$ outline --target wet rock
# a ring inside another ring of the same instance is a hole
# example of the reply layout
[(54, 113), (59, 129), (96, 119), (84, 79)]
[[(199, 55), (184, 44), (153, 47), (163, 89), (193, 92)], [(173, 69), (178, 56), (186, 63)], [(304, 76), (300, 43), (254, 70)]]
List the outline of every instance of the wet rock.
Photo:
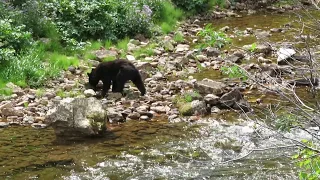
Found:
[(188, 51), (190, 46), (187, 44), (178, 44), (175, 51), (176, 53), (180, 52), (184, 52)]
[(88, 89), (84, 91), (84, 95), (87, 97), (92, 97), (96, 95), (96, 92), (92, 89)]
[(140, 114), (137, 112), (132, 112), (134, 113), (130, 113), (128, 116), (128, 118), (135, 120), (138, 120), (140, 118)]
[(280, 48), (278, 52), (277, 53), (278, 57), (277, 58), (277, 63), (280, 65), (284, 65), (288, 64), (291, 59), (292, 61), (292, 56), (297, 53), (296, 52), (294, 49), (288, 48)]
[(221, 111), (218, 107), (214, 106), (212, 107), (211, 108), (210, 112), (213, 113), (219, 113)]
[(210, 80), (212, 79), (204, 79), (201, 81), (195, 82), (194, 87), (200, 94), (210, 94), (219, 95), (223, 94), (224, 91), (227, 86), (227, 85), (221, 82)]
[(229, 61), (235, 63), (240, 63), (243, 58), (233, 54), (233, 55), (226, 57), (225, 61)]
[(206, 104), (208, 104), (212, 106), (217, 105), (219, 102), (220, 97), (217, 96), (213, 94), (209, 94), (204, 97), (204, 102), (205, 100)]
[(248, 112), (250, 109), (250, 107), (248, 103), (244, 100), (243, 96), (239, 90), (239, 88), (234, 88), (234, 89), (227, 93), (223, 95), (220, 99), (221, 106), (225, 108), (233, 108), (238, 110), (242, 109), (246, 112)]
[(203, 62), (208, 60), (208, 58), (204, 55), (199, 54), (201, 55), (196, 55), (196, 57), (199, 62)]
[(7, 122), (0, 122), (0, 128), (5, 128), (9, 126), (9, 123)]
[(186, 102), (182, 102), (178, 103), (178, 108), (181, 115), (186, 116), (199, 115), (203, 115), (207, 114), (207, 109), (206, 105), (204, 101), (197, 100), (193, 100), (195, 101), (184, 103)]
[(31, 127), (38, 129), (46, 128), (48, 126), (46, 124), (38, 123), (35, 123), (31, 124)]
[(205, 54), (209, 57), (218, 57), (221, 53), (221, 51), (219, 49), (211, 47), (207, 47), (205, 50)]
[(140, 120), (150, 120), (151, 118), (150, 117), (146, 115), (142, 115), (140, 118)]
[(311, 78), (313, 79), (307, 78), (303, 78), (299, 79), (291, 80), (288, 82), (288, 84), (296, 86), (318, 86), (319, 84), (319, 79), (317, 78)]
[(95, 51), (95, 53), (97, 60), (102, 61), (103, 61), (104, 58), (111, 57), (116, 57), (118, 56), (118, 52), (113, 50), (109, 50), (104, 49), (100, 50)]
[(110, 123), (114, 123), (123, 122), (125, 121), (125, 119), (122, 114), (123, 113), (121, 113), (114, 108), (107, 108), (108, 119)]
[(59, 102), (57, 106), (47, 112), (46, 118), (46, 122), (53, 127), (55, 133), (58, 138), (60, 137), (67, 140), (71, 140), (91, 136), (99, 136), (103, 134), (106, 129), (107, 113), (103, 108), (101, 102), (96, 99), (92, 97), (93, 98), (66, 98)]
[(273, 62), (269, 59), (267, 59), (263, 57), (258, 57), (258, 59), (257, 59), (259, 63), (271, 63)]

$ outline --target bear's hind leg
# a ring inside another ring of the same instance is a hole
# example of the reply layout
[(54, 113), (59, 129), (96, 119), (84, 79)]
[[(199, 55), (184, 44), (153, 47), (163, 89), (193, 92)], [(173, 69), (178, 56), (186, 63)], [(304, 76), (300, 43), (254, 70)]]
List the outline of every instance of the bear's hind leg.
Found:
[(111, 85), (111, 79), (107, 78), (106, 78), (102, 80), (103, 82), (102, 97), (106, 97), (105, 96), (109, 90)]

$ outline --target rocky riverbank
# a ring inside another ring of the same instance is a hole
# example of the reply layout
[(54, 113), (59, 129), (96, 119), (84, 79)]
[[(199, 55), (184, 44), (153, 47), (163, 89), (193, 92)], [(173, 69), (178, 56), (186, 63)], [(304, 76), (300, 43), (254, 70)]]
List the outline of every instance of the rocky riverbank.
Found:
[[(196, 121), (202, 116), (214, 113), (218, 113), (225, 109), (232, 109), (247, 112), (252, 110), (243, 93), (256, 88), (254, 81), (267, 82), (269, 77), (276, 77), (280, 73), (292, 73), (294, 68), (278, 64), (276, 60), (278, 47), (284, 45), (280, 43), (268, 44), (261, 40), (278, 33), (290, 32), (293, 28), (288, 22), (264, 30), (250, 26), (241, 31), (235, 27), (224, 26), (220, 30), (233, 39), (244, 39), (248, 37), (253, 37), (260, 40), (253, 49), (251, 44), (246, 44), (239, 48), (226, 48), (222, 49), (210, 47), (201, 50), (196, 46), (204, 40), (196, 36), (198, 32), (204, 29), (203, 25), (205, 20), (218, 18), (237, 17), (240, 21), (244, 13), (249, 14), (257, 13), (257, 11), (250, 10), (242, 3), (238, 3), (234, 6), (230, 6), (228, 10), (216, 10), (206, 15), (193, 18), (182, 23), (175, 33), (164, 36), (159, 36), (150, 40), (139, 37), (131, 40), (127, 45), (128, 49), (126, 58), (134, 63), (143, 76), (147, 92), (146, 97), (140, 97), (138, 91), (132, 84), (128, 83), (125, 89), (127, 96), (122, 98), (119, 94), (109, 93), (109, 97), (100, 100), (101, 104), (106, 106), (109, 123), (119, 123), (134, 120), (151, 120), (156, 117), (166, 117), (170, 122), (191, 121)], [(50, 81), (41, 89), (20, 88), (9, 82), (7, 86), (13, 89), (13, 94), (8, 97), (1, 97), (0, 108), (0, 127), (6, 127), (16, 125), (30, 125), (36, 128), (46, 127), (46, 115), (48, 111), (56, 106), (64, 97), (88, 97), (97, 96), (94, 91), (86, 88), (87, 79), (86, 72), (90, 71), (90, 67), (96, 65), (105, 58), (120, 55), (122, 50), (113, 48), (109, 49), (102, 49), (93, 52), (97, 58), (82, 61), (79, 67), (69, 67), (68, 71), (63, 72), (61, 77)], [(207, 79), (197, 80), (194, 76), (206, 69), (214, 69), (222, 78), (220, 68), (237, 62), (245, 70), (255, 72), (257, 78), (242, 82), (237, 80), (221, 79)], [(295, 10), (298, 8), (293, 6), (274, 7), (265, 8), (276, 13), (281, 13), (285, 10)], [(133, 53), (153, 44), (151, 55), (141, 53), (138, 57)], [(183, 39), (175, 39), (177, 34), (182, 35)], [(251, 59), (258, 60), (252, 63)], [(267, 89), (259, 89), (260, 92)]]

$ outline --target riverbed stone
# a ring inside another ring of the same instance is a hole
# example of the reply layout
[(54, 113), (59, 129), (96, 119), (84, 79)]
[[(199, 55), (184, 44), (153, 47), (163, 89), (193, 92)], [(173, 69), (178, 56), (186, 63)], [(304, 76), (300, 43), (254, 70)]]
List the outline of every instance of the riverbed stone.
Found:
[(217, 105), (219, 102), (220, 97), (213, 94), (209, 94), (204, 97), (204, 101), (208, 104), (212, 106)]
[(46, 123), (52, 126), (56, 134), (57, 138), (62, 138), (66, 140), (72, 140), (80, 138), (95, 136), (101, 136), (106, 131), (107, 113), (103, 108), (101, 102), (96, 99), (92, 97), (90, 98), (66, 98), (60, 101), (58, 105), (48, 111), (45, 118)]
[(222, 96), (221, 95), (220, 102), (221, 107), (226, 108), (233, 108), (237, 110), (242, 110), (246, 112), (247, 112), (250, 110), (250, 106), (248, 102), (244, 99), (242, 94), (239, 89), (240, 88), (234, 88), (234, 89), (227, 93)]
[(84, 95), (87, 97), (92, 97), (96, 95), (96, 92), (92, 89), (88, 89), (84, 91)]
[(205, 78), (201, 81), (195, 82), (194, 87), (200, 94), (210, 94), (219, 95), (223, 94), (224, 91), (227, 86), (225, 83), (220, 82)]
[(95, 51), (95, 53), (97, 60), (102, 61), (103, 61), (104, 58), (111, 57), (117, 57), (118, 54), (119, 53), (113, 50), (110, 50), (102, 49), (100, 50)]

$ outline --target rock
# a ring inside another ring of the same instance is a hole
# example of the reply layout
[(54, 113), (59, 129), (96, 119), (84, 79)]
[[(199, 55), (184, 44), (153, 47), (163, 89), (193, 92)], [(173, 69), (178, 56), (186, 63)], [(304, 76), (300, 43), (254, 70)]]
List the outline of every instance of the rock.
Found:
[(88, 60), (88, 64), (90, 64), (94, 67), (97, 67), (98, 66), (100, 62), (95, 60)]
[(219, 102), (220, 97), (217, 96), (213, 94), (209, 94), (204, 97), (204, 102), (205, 100), (206, 104), (208, 104), (212, 106), (217, 105)]
[(129, 42), (127, 45), (127, 48), (129, 52), (132, 52), (140, 48), (140, 47), (134, 44)]
[(116, 57), (118, 56), (118, 52), (114, 51), (115, 50), (111, 50), (101, 49), (103, 50), (99, 50), (95, 51), (95, 54), (97, 58), (99, 61), (103, 61), (104, 58), (109, 57)]
[(207, 114), (207, 108), (205, 102), (203, 101), (197, 100), (193, 100), (195, 101), (184, 103), (182, 103), (178, 105), (180, 114), (184, 116), (200, 115), (204, 115)]
[(296, 52), (294, 49), (288, 48), (280, 48), (278, 52), (277, 53), (278, 57), (277, 58), (277, 63), (280, 65), (284, 65), (288, 64), (288, 60), (290, 60), (293, 55), (297, 53)]
[(125, 119), (121, 113), (115, 109), (113, 108), (107, 108), (108, 119), (110, 123), (114, 123), (123, 122), (125, 121)]
[(162, 73), (158, 72), (156, 74), (152, 76), (153, 79), (157, 81), (157, 80), (161, 80), (165, 78), (164, 77)]
[(256, 30), (255, 35), (257, 38), (258, 39), (264, 39), (270, 36), (271, 36), (271, 35), (269, 31), (257, 31)]
[(271, 63), (273, 62), (269, 59), (266, 59), (266, 58), (259, 56), (261, 57), (257, 57), (259, 58), (257, 59), (259, 63)]
[(271, 46), (262, 44), (258, 44), (255, 49), (255, 52), (258, 53), (262, 53), (266, 54), (266, 55), (271, 53), (272, 49)]
[(23, 123), (30, 124), (34, 122), (34, 118), (31, 116), (25, 116), (23, 119)]
[(68, 70), (73, 74), (77, 73), (76, 72), (76, 68), (74, 66), (70, 66), (69, 68), (68, 66)]
[(23, 117), (24, 115), (22, 111), (20, 110), (14, 109), (16, 108), (12, 108), (8, 107), (10, 108), (3, 108), (1, 111), (3, 116), (7, 116), (5, 117), (12, 116)]
[(207, 112), (207, 107), (205, 102), (203, 101), (197, 100), (195, 100), (191, 102), (192, 112), (193, 110), (193, 115), (205, 115), (209, 112)]
[(163, 45), (164, 47), (163, 48), (167, 51), (172, 51), (170, 52), (174, 51), (174, 47), (170, 41), (169, 40), (165, 40), (167, 41), (164, 41)]
[(60, 137), (67, 140), (72, 140), (85, 137), (92, 136), (100, 136), (106, 131), (107, 113), (103, 108), (101, 102), (96, 99), (92, 97), (90, 98), (66, 98), (60, 101), (58, 105), (52, 109), (47, 112), (45, 122), (52, 126), (54, 130), (57, 137), (60, 138)]
[(9, 123), (7, 122), (0, 122), (0, 128), (5, 128), (9, 126)]
[(96, 92), (92, 89), (88, 89), (84, 91), (84, 95), (87, 97), (92, 97), (96, 95)]
[(221, 53), (221, 51), (219, 49), (211, 47), (207, 47), (205, 50), (205, 54), (209, 57), (218, 57)]
[(154, 106), (156, 107), (152, 107), (149, 109), (156, 112), (157, 113), (161, 113), (159, 114), (164, 113), (165, 113), (171, 109), (169, 107), (161, 106)]
[(238, 88), (234, 88), (234, 89), (227, 93), (223, 95), (220, 99), (220, 103), (222, 107), (227, 108), (232, 108), (240, 110), (241, 108), (246, 112), (248, 112), (250, 109), (250, 107), (248, 103), (244, 100), (243, 96), (239, 90)]
[(153, 68), (154, 67), (150, 64), (152, 63), (146, 62), (138, 62), (135, 66), (138, 70), (151, 71)]
[(130, 61), (135, 61), (137, 59), (132, 55), (126, 55), (126, 59)]
[(223, 94), (224, 90), (227, 86), (227, 85), (221, 82), (210, 80), (212, 79), (204, 79), (201, 81), (195, 82), (194, 87), (200, 94), (210, 94), (219, 95)]
[(140, 118), (140, 120), (149, 120), (150, 118), (150, 117), (146, 115), (142, 115)]
[(57, 95), (53, 92), (45, 92), (43, 95), (43, 96), (48, 98), (49, 99), (55, 98), (56, 96)]
[(30, 125), (32, 126), (31, 127), (39, 129), (44, 128), (48, 127), (47, 126), (46, 124), (38, 123), (34, 123)]
[(176, 52), (175, 50), (176, 53), (180, 52), (184, 52), (188, 51), (190, 46), (187, 44), (178, 44), (176, 48)]
[(307, 78), (301, 78), (303, 79), (299, 79), (291, 80), (289, 81), (288, 84), (296, 86), (318, 86), (319, 84), (319, 79), (317, 78), (311, 78), (313, 79)]
[(28, 94), (27, 97), (28, 97), (28, 101), (34, 101), (36, 98), (36, 96), (31, 94)]
[(135, 39), (130, 39), (129, 42), (130, 43), (138, 46), (139, 44), (140, 46), (140, 41)]
[(135, 120), (138, 120), (140, 118), (140, 114), (137, 112), (132, 112), (134, 113), (130, 113), (128, 116), (128, 118)]
[(235, 63), (240, 63), (243, 58), (240, 57), (235, 55), (231, 55), (231, 56), (226, 57), (225, 61), (229, 61)]
[(199, 62), (203, 62), (208, 60), (208, 58), (204, 55), (199, 54), (201, 55), (196, 55), (196, 57)]

